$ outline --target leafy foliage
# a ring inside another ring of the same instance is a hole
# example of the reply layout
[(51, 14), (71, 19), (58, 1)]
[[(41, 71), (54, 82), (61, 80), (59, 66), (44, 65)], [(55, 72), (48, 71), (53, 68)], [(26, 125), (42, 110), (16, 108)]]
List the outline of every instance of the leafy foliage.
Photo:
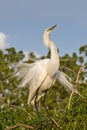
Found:
[[(10, 77), (11, 73), (15, 70), (10, 66), (14, 63), (16, 63), (22, 61), (24, 57), (23, 51), (21, 51), (17, 52), (12, 46), (12, 48), (8, 48), (4, 51), (0, 50), (0, 129), (3, 130), (9, 130), (13, 129), (18, 130), (32, 129), (39, 130), (55, 130), (60, 129), (54, 124), (59, 124), (63, 130), (86, 130), (87, 128), (87, 102), (85, 102), (87, 99), (87, 77), (86, 79), (87, 73), (87, 62), (85, 62), (86, 57), (87, 55), (83, 56), (82, 55), (78, 55), (74, 52), (71, 57), (67, 54), (66, 54), (60, 58), (61, 65), (60, 69), (66, 73), (73, 79), (74, 83), (75, 83), (78, 71), (82, 65), (86, 66), (83, 69), (83, 73), (80, 74), (79, 83), (78, 85), (77, 83), (77, 88), (81, 94), (85, 97), (85, 101), (78, 96), (78, 95), (74, 94), (72, 98), (70, 109), (68, 109), (68, 105), (69, 101), (70, 93), (67, 89), (66, 91), (57, 81), (55, 84), (48, 92), (46, 98), (46, 105), (47, 111), (44, 109), (43, 105), (43, 101), (44, 99), (42, 98), (40, 103), (39, 104), (39, 108), (40, 110), (39, 117), (36, 112), (32, 106), (30, 108), (27, 104), (28, 90), (29, 89), (25, 88), (21, 90), (17, 89), (17, 88), (19, 81), (18, 82), (16, 78), (11, 79)], [(30, 63), (35, 61), (35, 60), (47, 58), (43, 56), (38, 58), (37, 58), (33, 52), (30, 52), (29, 55), (30, 60), (26, 61), (26, 62)], [(83, 45), (79, 50), (80, 54), (84, 52), (84, 54), (86, 54), (87, 48), (87, 46)], [(47, 56), (48, 58), (50, 57), (50, 53), (49, 51)], [(47, 113), (48, 110), (49, 113)]]

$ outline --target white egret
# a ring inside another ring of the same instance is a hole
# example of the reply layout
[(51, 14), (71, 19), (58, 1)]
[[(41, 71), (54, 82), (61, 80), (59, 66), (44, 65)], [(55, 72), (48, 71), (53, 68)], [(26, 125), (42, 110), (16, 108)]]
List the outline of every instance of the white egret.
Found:
[(27, 86), (29, 87), (29, 91), (28, 104), (30, 105), (34, 105), (36, 101), (37, 103), (43, 95), (44, 96), (46, 91), (49, 90), (49, 89), (55, 82), (57, 80), (64, 86), (69, 88), (71, 90), (80, 95), (80, 94), (76, 89), (71, 82), (72, 82), (71, 78), (67, 75), (59, 70), (60, 65), (59, 61), (59, 57), (58, 50), (56, 46), (52, 40), (50, 40), (50, 35), (52, 31), (56, 28), (56, 25), (50, 28), (45, 30), (43, 37), (43, 41), (46, 47), (50, 49), (51, 53), (51, 57), (47, 59), (45, 59), (39, 60), (35, 62), (30, 64), (26, 63), (21, 63), (17, 64), (18, 70), (16, 74), (15, 72), (15, 76), (16, 76), (21, 80), (18, 86), (19, 87), (23, 87)]

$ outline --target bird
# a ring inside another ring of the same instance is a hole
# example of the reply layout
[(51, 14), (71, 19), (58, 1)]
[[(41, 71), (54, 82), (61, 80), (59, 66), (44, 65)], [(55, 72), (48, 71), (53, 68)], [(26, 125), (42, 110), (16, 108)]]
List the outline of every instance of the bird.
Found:
[(46, 48), (48, 48), (50, 50), (51, 54), (50, 58), (41, 59), (36, 61), (33, 63), (19, 63), (15, 66), (18, 68), (16, 72), (15, 71), (14, 76), (16, 76), (20, 82), (18, 86), (18, 88), (22, 88), (28, 86), (29, 90), (28, 103), (28, 105), (35, 105), (41, 98), (45, 96), (46, 92), (55, 84), (56, 80), (62, 85), (65, 87), (69, 88), (70, 90), (79, 95), (81, 95), (80, 94), (76, 88), (72, 83), (72, 79), (66, 74), (59, 69), (60, 67), (60, 61), (58, 49), (55, 44), (53, 40), (50, 39), (50, 36), (53, 31), (57, 26), (58, 25), (55, 25), (49, 28), (45, 29), (43, 36), (43, 42)]

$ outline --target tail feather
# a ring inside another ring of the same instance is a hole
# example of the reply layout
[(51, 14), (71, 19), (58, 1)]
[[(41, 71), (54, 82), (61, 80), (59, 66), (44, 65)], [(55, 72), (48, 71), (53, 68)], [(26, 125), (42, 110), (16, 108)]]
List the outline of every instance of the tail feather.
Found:
[(66, 74), (60, 71), (59, 70), (56, 74), (56, 78), (60, 84), (64, 86), (66, 88), (67, 88), (81, 96), (81, 95), (76, 88), (72, 83), (72, 79)]
[(63, 85), (65, 88), (68, 88), (72, 91), (77, 94), (83, 99), (86, 104), (87, 102), (87, 101), (84, 97), (84, 96), (79, 93), (81, 92), (78, 92), (78, 91), (74, 85), (72, 83), (72, 79), (66, 74), (60, 71), (59, 70), (56, 74), (56, 78), (59, 82), (62, 86)]

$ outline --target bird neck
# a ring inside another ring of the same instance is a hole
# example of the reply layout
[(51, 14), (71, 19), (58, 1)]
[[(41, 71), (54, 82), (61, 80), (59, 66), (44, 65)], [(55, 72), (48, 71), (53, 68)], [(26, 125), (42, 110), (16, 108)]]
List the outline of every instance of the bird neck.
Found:
[(53, 41), (50, 40), (50, 35), (44, 35), (43, 37), (43, 41), (46, 47), (50, 49), (51, 53), (51, 59), (56, 61), (56, 62), (59, 66), (59, 56), (57, 48)]
[(50, 47), (51, 55), (51, 59), (56, 60), (56, 62), (59, 62), (59, 56), (57, 48), (52, 40), (51, 42), (50, 40)]

